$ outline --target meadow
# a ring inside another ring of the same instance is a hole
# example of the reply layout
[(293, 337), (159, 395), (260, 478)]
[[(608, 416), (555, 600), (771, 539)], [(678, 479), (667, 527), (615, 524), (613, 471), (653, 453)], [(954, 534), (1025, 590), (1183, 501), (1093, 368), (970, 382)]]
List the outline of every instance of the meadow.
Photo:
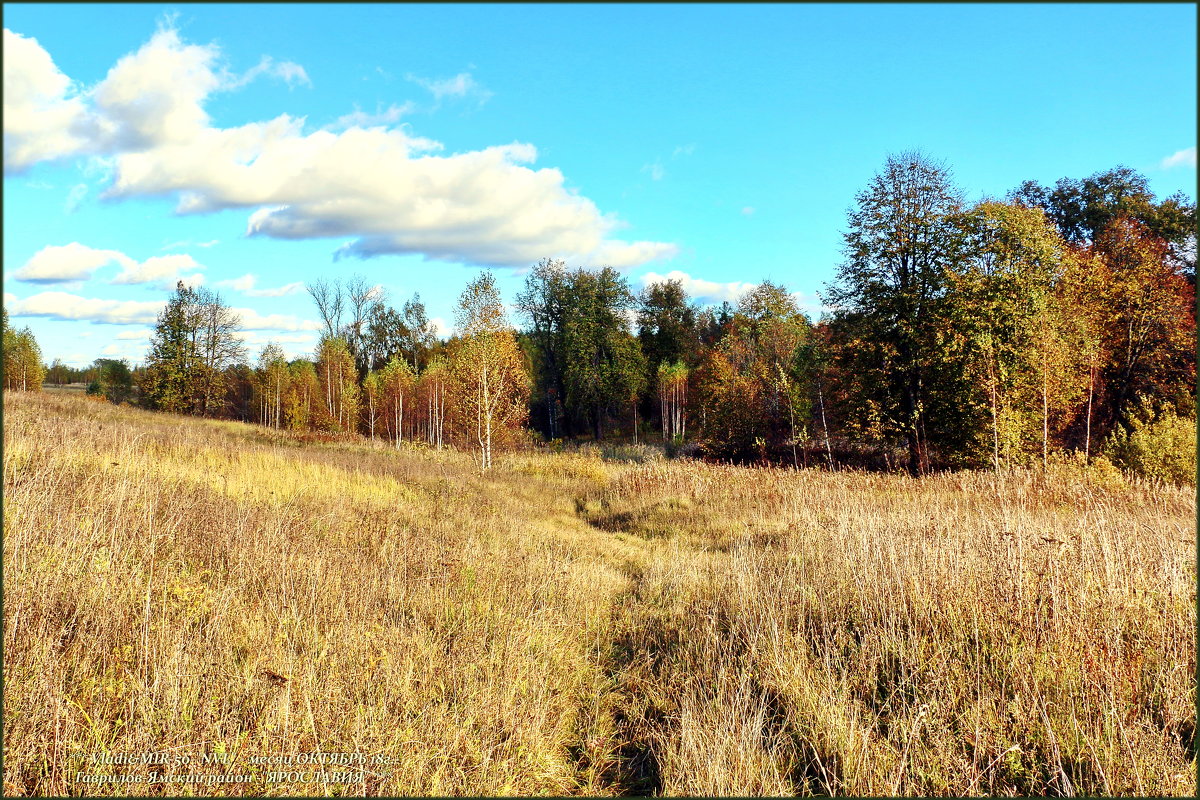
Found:
[[(737, 467), (663, 458), (651, 448), (496, 454), (494, 469), (482, 475), (470, 454), (349, 439), (323, 441), (255, 426), (146, 412), (64, 393), (4, 393), (3, 510), (4, 794), (8, 795), (831, 795), (1192, 795), (1195, 789), (1196, 493), (1062, 460), (1047, 469), (908, 475)], [(315, 752), (359, 754), (364, 760), (308, 783)], [(166, 764), (113, 764), (113, 755), (152, 754)]]

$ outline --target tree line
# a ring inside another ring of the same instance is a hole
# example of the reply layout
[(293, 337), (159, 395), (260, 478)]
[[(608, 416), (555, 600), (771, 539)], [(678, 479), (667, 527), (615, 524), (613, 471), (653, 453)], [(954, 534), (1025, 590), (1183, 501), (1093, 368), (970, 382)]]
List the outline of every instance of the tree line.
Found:
[[(486, 469), (496, 448), (563, 439), (653, 440), (706, 457), (744, 462), (902, 467), (912, 472), (1044, 461), (1055, 451), (1078, 451), (1085, 457), (1159, 419), (1195, 418), (1195, 205), (1180, 193), (1159, 202), (1140, 174), (1123, 167), (1046, 187), (1029, 180), (1002, 198), (967, 204), (946, 166), (911, 151), (890, 157), (848, 211), (842, 262), (824, 299), (829, 310), (814, 323), (785, 287), (766, 280), (735, 302), (700, 308), (677, 281), (655, 283), (636, 294), (617, 270), (575, 267), (547, 258), (532, 268), (515, 300), (516, 320), (510, 320), (490, 272), (468, 284), (457, 303), (455, 335), (440, 341), (417, 295), (395, 310), (382, 290), (359, 277), (307, 286), (323, 328), (313, 358), (287, 360), (278, 345), (265, 345), (252, 366), (237, 335), (238, 321), (215, 293), (179, 285), (156, 325), (145, 367), (122, 375), (119, 361), (93, 365), (98, 392), (160, 410), (243, 419), (279, 429), (366, 435), (402, 446), (405, 442), (472, 449)], [(5, 323), (5, 386), (16, 380)]]

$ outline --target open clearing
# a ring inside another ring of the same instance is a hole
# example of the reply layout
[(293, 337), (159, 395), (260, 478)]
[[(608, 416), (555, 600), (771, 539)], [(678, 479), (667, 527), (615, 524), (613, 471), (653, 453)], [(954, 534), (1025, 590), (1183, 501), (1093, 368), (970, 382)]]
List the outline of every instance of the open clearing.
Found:
[[(4, 788), (6, 794), (693, 794), (1191, 794), (1195, 787), (1195, 492), (1153, 485), (1064, 465), (1049, 472), (959, 473), (934, 477), (742, 468), (677, 461), (619, 463), (579, 454), (506, 453), (482, 476), (467, 453), (388, 448), (376, 443), (310, 443), (260, 427), (148, 413), (66, 395), (4, 393)], [(270, 772), (314, 770), (253, 762), (319, 751), (365, 755), (353, 779), (301, 783)], [(242, 782), (214, 784), (83, 783), (80, 775), (145, 780), (151, 773), (241, 777)], [(102, 764), (92, 754), (188, 755), (185, 765)]]

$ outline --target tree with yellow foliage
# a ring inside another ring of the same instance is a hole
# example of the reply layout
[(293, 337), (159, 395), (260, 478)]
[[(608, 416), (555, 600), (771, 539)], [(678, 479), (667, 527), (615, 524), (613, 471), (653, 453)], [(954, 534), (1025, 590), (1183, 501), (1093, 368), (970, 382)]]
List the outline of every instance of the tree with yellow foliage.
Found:
[(456, 321), (460, 338), (454, 343), (450, 360), (455, 413), (461, 430), (473, 438), (479, 449), (481, 469), (486, 470), (492, 467), (493, 441), (503, 434), (521, 428), (527, 416), (530, 380), (524, 368), (515, 333), (507, 319), (494, 276), (488, 271), (469, 284), (460, 297), (456, 311)]

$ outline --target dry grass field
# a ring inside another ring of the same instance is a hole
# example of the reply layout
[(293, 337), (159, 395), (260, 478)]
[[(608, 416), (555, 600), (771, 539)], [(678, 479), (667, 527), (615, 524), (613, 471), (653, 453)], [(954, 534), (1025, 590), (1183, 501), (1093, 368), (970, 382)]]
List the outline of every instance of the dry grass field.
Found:
[[(951, 474), (918, 480), (898, 475), (750, 469), (676, 461), (616, 462), (591, 454), (507, 454), (484, 476), (467, 454), (391, 448), (367, 442), (307, 442), (259, 427), (152, 414), (61, 394), (4, 396), (4, 794), (175, 795), (714, 795), (1191, 795), (1195, 788), (1195, 493), (1062, 463), (1049, 472)], [(315, 774), (306, 753), (360, 753), (364, 762)], [(113, 757), (154, 753), (168, 764), (107, 764)]]

